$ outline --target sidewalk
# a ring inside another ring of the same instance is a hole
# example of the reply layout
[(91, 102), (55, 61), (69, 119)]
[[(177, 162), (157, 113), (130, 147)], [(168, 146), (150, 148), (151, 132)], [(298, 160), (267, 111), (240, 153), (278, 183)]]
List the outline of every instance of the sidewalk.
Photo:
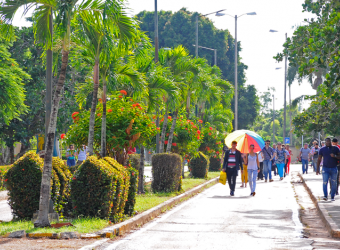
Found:
[[(335, 201), (331, 202), (330, 199), (330, 194), (328, 197), (328, 201), (322, 201), (323, 195), (323, 184), (322, 175), (316, 175), (315, 172), (310, 172), (309, 174), (299, 175), (304, 180), (304, 184), (307, 190), (323, 219), (329, 231), (333, 237), (340, 238), (340, 196), (335, 196)], [(329, 185), (328, 188), (329, 190)]]

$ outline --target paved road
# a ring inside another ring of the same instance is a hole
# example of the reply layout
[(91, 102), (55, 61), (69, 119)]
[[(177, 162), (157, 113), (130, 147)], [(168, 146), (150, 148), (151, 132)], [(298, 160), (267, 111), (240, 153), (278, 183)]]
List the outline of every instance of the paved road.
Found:
[(273, 183), (258, 182), (256, 197), (251, 197), (249, 188), (241, 188), (238, 181), (235, 197), (230, 197), (228, 187), (218, 184), (172, 210), (119, 241), (114, 241), (103, 249), (125, 250), (175, 249), (193, 249), (197, 250), (216, 249), (311, 249), (312, 240), (302, 238), (302, 225), (298, 218), (298, 208), (290, 181), (290, 176), (280, 182), (276, 176)]

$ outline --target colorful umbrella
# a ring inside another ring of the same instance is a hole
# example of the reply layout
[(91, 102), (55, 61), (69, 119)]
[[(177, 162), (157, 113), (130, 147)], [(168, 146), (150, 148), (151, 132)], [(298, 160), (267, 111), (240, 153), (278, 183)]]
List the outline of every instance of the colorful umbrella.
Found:
[(232, 141), (237, 141), (237, 149), (243, 153), (249, 153), (249, 147), (252, 143), (255, 146), (254, 151), (257, 152), (261, 151), (265, 144), (264, 140), (257, 134), (255, 132), (247, 130), (238, 130), (228, 135), (225, 139), (225, 143), (230, 149), (231, 147)]

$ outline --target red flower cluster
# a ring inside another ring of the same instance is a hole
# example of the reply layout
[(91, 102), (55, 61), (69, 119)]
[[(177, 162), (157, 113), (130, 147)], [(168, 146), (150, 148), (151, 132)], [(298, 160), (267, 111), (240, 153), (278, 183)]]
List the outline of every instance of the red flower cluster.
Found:
[(97, 116), (99, 117), (103, 114), (100, 113), (98, 113)]
[(168, 116), (168, 119), (171, 120), (173, 118), (170, 116)]
[(202, 124), (204, 122), (202, 120), (198, 120), (200, 121), (198, 122)]
[(76, 180), (76, 177), (73, 177), (73, 180)]
[(177, 146), (177, 144), (176, 143), (172, 143), (172, 146)]
[(166, 146), (168, 143), (167, 139), (164, 143)]
[(107, 111), (108, 113), (112, 112), (112, 109), (108, 109)]
[(122, 98), (124, 97), (120, 95), (117, 97)]
[(208, 134), (211, 136), (211, 133)]
[(62, 139), (64, 139), (66, 135), (65, 134), (61, 134), (60, 137)]
[(155, 116), (154, 114), (153, 119), (156, 119), (156, 115)]
[(121, 90), (120, 93), (124, 95), (127, 95), (127, 92), (125, 90)]
[(199, 130), (198, 129), (197, 134), (201, 134), (201, 131)]
[(213, 128), (211, 127), (208, 128), (211, 130), (213, 130)]

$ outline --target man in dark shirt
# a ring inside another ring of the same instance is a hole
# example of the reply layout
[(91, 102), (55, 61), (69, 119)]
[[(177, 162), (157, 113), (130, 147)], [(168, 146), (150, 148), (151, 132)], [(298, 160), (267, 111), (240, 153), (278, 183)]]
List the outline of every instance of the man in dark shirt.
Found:
[(266, 140), (265, 143), (265, 147), (262, 148), (262, 151), (261, 151), (264, 158), (263, 165), (263, 169), (265, 180), (266, 183), (269, 175), (269, 182), (271, 182), (273, 181), (271, 172), (272, 168), (272, 161), (274, 152), (273, 148), (270, 147), (270, 140)]
[(241, 153), (240, 151), (236, 149), (237, 144), (236, 140), (232, 142), (232, 147), (231, 149), (226, 151), (224, 159), (223, 167), (222, 171), (227, 173), (227, 178), (230, 189), (230, 196), (234, 196), (235, 189), (236, 183), (236, 178), (238, 174), (238, 170), (241, 168), (241, 172), (243, 173), (243, 169)]
[(324, 200), (327, 201), (328, 193), (327, 187), (328, 181), (330, 178), (331, 186), (331, 200), (335, 202), (335, 197), (337, 182), (336, 177), (337, 179), (337, 163), (339, 158), (340, 160), (340, 151), (338, 147), (337, 146), (333, 146), (330, 138), (326, 138), (325, 143), (326, 141), (326, 146), (320, 149), (319, 154), (317, 165), (317, 170), (316, 174), (318, 175), (320, 172), (320, 164), (323, 157), (323, 170), (322, 168), (323, 184)]

